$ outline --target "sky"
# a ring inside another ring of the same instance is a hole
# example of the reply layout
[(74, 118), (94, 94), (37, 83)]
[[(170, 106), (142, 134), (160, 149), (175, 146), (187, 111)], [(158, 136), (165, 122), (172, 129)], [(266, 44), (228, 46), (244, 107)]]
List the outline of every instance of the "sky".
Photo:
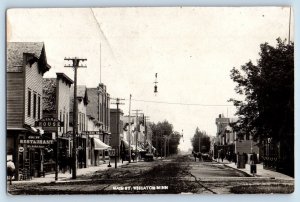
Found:
[[(250, 60), (255, 63), (259, 56), (259, 44), (266, 42), (272, 45), (276, 44), (276, 38), (287, 39), (289, 34), (289, 7), (188, 7), (156, 8), (136, 7), (126, 8), (116, 8), (22, 9), (12, 9), (7, 11), (7, 41), (45, 42), (47, 59), (52, 68), (43, 76), (48, 77), (55, 77), (57, 72), (62, 72), (73, 79), (73, 70), (65, 67), (64, 57), (81, 57), (87, 59), (87, 68), (78, 70), (78, 84), (96, 88), (100, 81), (107, 86), (107, 90), (112, 98), (124, 98), (124, 105), (120, 108), (128, 115), (129, 95), (132, 94), (131, 109), (139, 109), (154, 122), (166, 120), (173, 124), (175, 130), (184, 134), (180, 144), (180, 150), (186, 150), (192, 146), (190, 141), (197, 127), (211, 136), (216, 136), (216, 129), (215, 120), (220, 113), (227, 117), (233, 117), (236, 110), (227, 100), (238, 97), (234, 90), (235, 84), (230, 78), (230, 70), (234, 67), (239, 67)], [(155, 73), (158, 73), (158, 93), (154, 94)], [(291, 40), (294, 39), (293, 17), (292, 16)], [(112, 108), (116, 107), (111, 103)]]

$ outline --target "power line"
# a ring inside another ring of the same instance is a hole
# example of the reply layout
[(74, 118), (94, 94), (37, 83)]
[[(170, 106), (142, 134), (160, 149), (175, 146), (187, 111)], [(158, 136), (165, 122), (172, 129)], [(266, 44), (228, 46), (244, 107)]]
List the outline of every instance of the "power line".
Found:
[(100, 25), (100, 24), (95, 15), (93, 8), (90, 8), (90, 10), (92, 14), (92, 16), (97, 25), (97, 27), (100, 33), (100, 36), (102, 36), (107, 44), (110, 51), (114, 59), (116, 59), (116, 58), (109, 42)]
[(142, 102), (152, 103), (163, 104), (178, 105), (195, 106), (213, 107), (236, 107), (232, 105), (220, 104), (209, 104), (193, 103), (187, 103), (175, 102), (159, 101), (142, 100), (138, 99), (132, 99), (133, 101)]

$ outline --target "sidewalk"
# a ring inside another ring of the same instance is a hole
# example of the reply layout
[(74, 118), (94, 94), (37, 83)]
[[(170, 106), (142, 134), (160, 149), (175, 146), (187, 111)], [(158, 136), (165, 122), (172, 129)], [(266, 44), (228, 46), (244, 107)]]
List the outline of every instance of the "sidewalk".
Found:
[[(294, 180), (294, 178), (284, 174), (274, 171), (268, 170), (263, 168), (263, 164), (262, 163), (260, 164), (256, 164), (257, 166), (257, 172), (255, 175), (255, 177), (261, 177), (279, 179), (290, 180)], [(232, 162), (230, 162), (224, 159), (223, 162), (220, 159), (218, 162), (218, 159), (214, 159), (214, 161), (225, 165), (232, 168), (239, 170), (251, 176), (254, 174), (250, 173), (250, 165), (248, 164), (246, 164), (244, 169), (238, 169), (236, 164)]]
[[(75, 175), (80, 176), (93, 173), (99, 171), (103, 171), (109, 169), (115, 169), (115, 164), (111, 162), (111, 167), (108, 167), (109, 164), (108, 163), (102, 164), (98, 166), (91, 166), (87, 168), (81, 168), (76, 170), (77, 174)], [(30, 179), (32, 180), (14, 181), (11, 183), (15, 184), (20, 183), (46, 183), (55, 182), (55, 173), (50, 173), (52, 174), (46, 174), (45, 177), (39, 177)], [(71, 180), (72, 176), (72, 174), (68, 171), (64, 173), (59, 172), (58, 174), (58, 178), (57, 182), (62, 182)], [(128, 161), (124, 161), (123, 164), (120, 162), (117, 163), (117, 167), (120, 167), (128, 164)]]

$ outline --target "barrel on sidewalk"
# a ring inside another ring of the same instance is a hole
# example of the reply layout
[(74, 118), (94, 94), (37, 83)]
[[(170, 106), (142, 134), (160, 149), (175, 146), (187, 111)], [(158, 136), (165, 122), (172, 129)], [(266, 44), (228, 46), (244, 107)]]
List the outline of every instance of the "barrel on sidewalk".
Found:
[(238, 154), (237, 157), (237, 168), (244, 169), (245, 169), (246, 160), (244, 155), (242, 154)]

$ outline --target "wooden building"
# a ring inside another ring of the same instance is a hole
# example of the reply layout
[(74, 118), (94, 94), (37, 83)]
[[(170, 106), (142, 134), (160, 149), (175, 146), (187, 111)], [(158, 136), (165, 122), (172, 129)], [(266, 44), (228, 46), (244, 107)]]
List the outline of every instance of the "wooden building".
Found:
[[(57, 78), (43, 78), (43, 117), (55, 118), (64, 123), (60, 127), (52, 128), (49, 132), (46, 127), (44, 131), (44, 136), (52, 137), (52, 133), (57, 133), (58, 141), (58, 161), (60, 170), (64, 172), (67, 170), (69, 160), (71, 156), (71, 149), (70, 145), (72, 140), (69, 134), (69, 111), (70, 101), (69, 97), (71, 96), (70, 88), (73, 82), (70, 78), (63, 73), (56, 73)], [(46, 151), (44, 158), (44, 168), (45, 172), (54, 170), (55, 163), (56, 159), (54, 156), (56, 155), (56, 147), (51, 147)]]
[[(41, 142), (43, 132), (41, 129), (35, 128), (35, 122), (42, 118), (42, 102), (43, 90), (42, 85), (44, 73), (48, 71), (51, 68), (47, 61), (44, 42), (11, 42), (7, 44), (7, 66), (6, 70), (7, 80), (7, 142), (7, 157), (12, 159), (16, 167), (15, 179), (19, 180), (20, 178), (40, 175), (43, 169), (42, 164), (42, 150), (45, 146)], [(51, 140), (45, 142), (52, 144)]]

